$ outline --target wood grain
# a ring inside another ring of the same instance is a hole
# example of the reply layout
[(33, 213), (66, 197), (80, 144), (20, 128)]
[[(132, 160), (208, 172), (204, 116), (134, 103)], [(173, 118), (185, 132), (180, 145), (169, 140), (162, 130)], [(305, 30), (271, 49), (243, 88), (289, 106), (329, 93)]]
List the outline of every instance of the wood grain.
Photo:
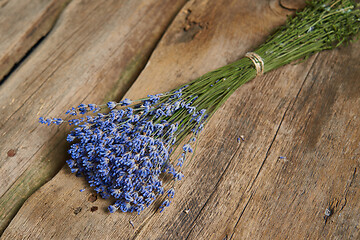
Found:
[(12, 0), (10, 1), (0, 1), (0, 82), (2, 81), (5, 75), (7, 75), (17, 62), (21, 60), (30, 49), (43, 37), (50, 31), (59, 15), (70, 0)]
[[(232, 234), (232, 239), (259, 238), (266, 236), (270, 238), (291, 239), (295, 236), (299, 239), (360, 239), (360, 189), (360, 118), (360, 111), (358, 107), (360, 103), (360, 68), (357, 64), (349, 65), (360, 61), (360, 41), (349, 46), (334, 50), (321, 53), (312, 66), (294, 101), (287, 107), (273, 140), (255, 178), (251, 184), (244, 192), (242, 200), (238, 202), (241, 214), (236, 215), (237, 225)], [(239, 184), (229, 185), (225, 179), (232, 177), (230, 170), (224, 177), (224, 181), (218, 187), (222, 189), (229, 187), (235, 189), (243, 186)], [(328, 207), (331, 213), (329, 217), (325, 217), (325, 211)], [(207, 228), (212, 229), (213, 225), (208, 224), (202, 231), (206, 232)], [(211, 201), (208, 208), (213, 208), (215, 203)], [(230, 200), (223, 203), (231, 208)], [(204, 218), (211, 222), (204, 210)], [(286, 159), (279, 159), (279, 156), (286, 156)]]
[(92, 1), (83, 0), (71, 2), (61, 16), (51, 32), (46, 38), (31, 54), (15, 73), (10, 76), (0, 87), (0, 151), (2, 155), (0, 162), (0, 233), (4, 229), (24, 201), (37, 189), (59, 171), (65, 162), (67, 145), (64, 139), (69, 128), (48, 128), (38, 123), (38, 117), (43, 116), (63, 116), (66, 109), (81, 103), (101, 102), (120, 97), (132, 83), (144, 66), (150, 54), (170, 22), (181, 7), (185, 1), (156, 0), (146, 1)]
[[(161, 214), (156, 211), (158, 205), (146, 210), (140, 215), (118, 213), (109, 214), (106, 208), (113, 200), (104, 200), (96, 197), (83, 178), (77, 178), (65, 167), (50, 181), (33, 194), (25, 203), (4, 233), (2, 239), (24, 238), (39, 239), (254, 239), (359, 239), (360, 139), (359, 129), (360, 69), (356, 63), (360, 60), (360, 42), (345, 47), (321, 53), (300, 64), (292, 64), (257, 78), (238, 89), (211, 120), (199, 139), (199, 146), (194, 159), (184, 169), (185, 178), (177, 185), (176, 194), (171, 206)], [(246, 0), (194, 1), (187, 3), (171, 25), (153, 53), (146, 67), (127, 93), (127, 97), (136, 98), (152, 93), (164, 91), (195, 78), (208, 71), (233, 61), (262, 42), (275, 27), (284, 22), (285, 16), (304, 4), (299, 1), (267, 1), (257, 2)], [(326, 207), (331, 210), (330, 216), (324, 219)], [(244, 135), (244, 141), (237, 143), (237, 137)]]
[[(172, 206), (163, 214), (154, 213), (154, 208), (148, 209), (138, 217), (130, 214), (110, 214), (105, 210), (110, 201), (99, 199), (95, 202), (87, 201), (93, 192), (89, 189), (80, 194), (79, 190), (87, 186), (83, 179), (79, 179), (69, 173), (67, 167), (63, 168), (57, 176), (33, 195), (25, 204), (2, 236), (7, 239), (13, 236), (36, 238), (109, 238), (148, 238), (152, 239), (168, 237), (173, 238), (185, 237), (191, 231), (192, 223), (209, 197), (227, 165), (229, 160), (238, 146), (235, 135), (226, 142), (225, 141), (229, 134), (235, 134), (234, 129), (218, 128), (219, 121), (228, 126), (234, 120), (228, 117), (240, 114), (238, 108), (222, 118), (223, 113), (218, 114), (211, 123), (200, 143), (201, 146), (194, 162), (185, 169), (186, 179), (179, 186), (177, 195)], [(195, 78), (208, 71), (234, 61), (259, 44), (273, 31), (275, 27), (283, 23), (290, 11), (282, 8), (277, 1), (264, 2), (260, 5), (249, 1), (203, 1), (189, 1), (172, 24), (150, 59), (146, 67), (126, 96), (133, 98), (141, 97), (146, 94), (164, 91)], [(297, 81), (291, 85), (296, 87), (289, 92), (285, 91), (289, 89), (288, 85), (284, 86), (284, 92), (273, 103), (274, 109), (282, 101), (290, 101), (302, 83)], [(280, 108), (277, 112), (278, 119), (274, 118), (266, 127), (274, 130), (267, 135), (272, 137), (276, 130), (274, 126), (281, 118), (283, 112)], [(253, 92), (259, 89), (276, 94), (269, 86), (276, 81), (274, 77), (272, 82), (258, 87)], [(247, 90), (243, 102), (254, 94)], [(185, 214), (182, 210), (191, 207), (189, 214)], [(95, 213), (90, 210), (95, 206), (99, 208)], [(134, 228), (130, 225), (129, 220), (133, 222)], [(232, 128), (239, 129), (235, 123)], [(252, 112), (255, 105), (250, 105)], [(296, 73), (302, 77), (304, 73)], [(262, 149), (267, 150), (265, 144)], [(76, 229), (82, 229), (79, 233)]]

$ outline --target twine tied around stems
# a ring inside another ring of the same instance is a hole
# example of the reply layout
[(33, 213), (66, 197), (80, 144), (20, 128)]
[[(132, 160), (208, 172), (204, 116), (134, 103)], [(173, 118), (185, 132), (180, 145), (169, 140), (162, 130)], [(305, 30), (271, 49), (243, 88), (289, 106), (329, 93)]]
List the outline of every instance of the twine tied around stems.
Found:
[(245, 55), (245, 57), (249, 58), (253, 63), (255, 67), (257, 72), (257, 76), (259, 75), (263, 75), (264, 71), (264, 64), (263, 60), (257, 53), (253, 52), (247, 52)]

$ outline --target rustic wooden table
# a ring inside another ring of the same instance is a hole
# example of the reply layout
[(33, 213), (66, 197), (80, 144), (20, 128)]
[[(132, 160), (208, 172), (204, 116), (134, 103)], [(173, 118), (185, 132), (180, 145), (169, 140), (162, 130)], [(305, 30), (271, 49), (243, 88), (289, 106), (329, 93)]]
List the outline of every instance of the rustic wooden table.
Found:
[[(276, 0), (253, 1), (249, 0), (112, 0), (0, 0), (0, 227), (1, 239), (288, 239), (360, 239), (360, 41), (337, 49), (316, 54), (305, 62), (289, 65), (255, 79), (237, 90), (211, 120), (199, 139), (199, 146), (194, 159), (184, 170), (185, 178), (179, 182), (172, 205), (160, 214), (155, 206), (145, 210), (141, 215), (117, 213), (111, 214), (105, 209), (112, 201), (100, 199), (82, 178), (76, 178), (65, 165), (68, 145), (65, 140), (69, 127), (45, 127), (37, 123), (40, 116), (62, 116), (65, 110), (80, 103), (103, 103), (109, 100), (119, 100), (123, 97), (138, 98), (148, 94), (162, 92), (189, 81), (209, 71), (238, 59), (261, 43), (296, 10), (304, 7), (304, 0)], [(242, 135), (245, 140), (238, 143), (237, 138)]]

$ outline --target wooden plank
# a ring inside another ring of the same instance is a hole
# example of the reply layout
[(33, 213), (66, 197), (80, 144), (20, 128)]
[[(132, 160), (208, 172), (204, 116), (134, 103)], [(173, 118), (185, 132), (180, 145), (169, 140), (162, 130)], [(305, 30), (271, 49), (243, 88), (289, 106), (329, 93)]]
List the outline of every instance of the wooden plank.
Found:
[(53, 30), (42, 43), (35, 50), (16, 72), (0, 86), (0, 102), (2, 107), (0, 111), (0, 152), (5, 156), (0, 159), (0, 226), (1, 232), (11, 219), (27, 197), (59, 171), (66, 159), (66, 148), (65, 137), (68, 129), (46, 128), (38, 124), (38, 116), (64, 116), (64, 109), (76, 106), (81, 102), (102, 102), (121, 96), (132, 83), (144, 66), (150, 54), (170, 22), (182, 6), (185, 1), (158, 0), (144, 1), (88, 1), (84, 0), (71, 2), (59, 19)]
[[(211, 224), (203, 217), (203, 210), (214, 195), (220, 190), (226, 192), (222, 197), (233, 203), (239, 200), (247, 185), (253, 180), (276, 133), (287, 106), (293, 102), (303, 83), (314, 59), (309, 62), (293, 66), (288, 66), (265, 77), (259, 78), (241, 88), (225, 105), (211, 121), (200, 139), (199, 147), (194, 160), (184, 169), (185, 179), (179, 183), (176, 196), (171, 207), (161, 214), (154, 212), (156, 207), (145, 210), (140, 216), (119, 213), (109, 214), (105, 208), (113, 201), (100, 199), (94, 201), (93, 192), (82, 178), (77, 178), (65, 167), (49, 182), (32, 195), (25, 203), (4, 233), (2, 238), (9, 239), (13, 237), (57, 239), (62, 238), (77, 239), (120, 238), (156, 239), (160, 238), (181, 239), (188, 236), (194, 239), (198, 230), (193, 226)], [(188, 1), (170, 27), (155, 51), (146, 67), (126, 96), (133, 98), (141, 97), (148, 93), (165, 91), (197, 77), (206, 72), (235, 60), (264, 41), (274, 28), (284, 22), (292, 7), (288, 4), (286, 9), (282, 8), (278, 1), (264, 1), (260, 3), (252, 1), (208, 1)], [(212, 221), (218, 217), (222, 221), (215, 221), (215, 225), (211, 230), (207, 230), (201, 238), (205, 239), (212, 234), (215, 239), (226, 236), (226, 230), (235, 228), (237, 222), (228, 217), (237, 209), (217, 204), (207, 212), (212, 214)], [(223, 178), (235, 163), (242, 163), (245, 168), (238, 170), (227, 182), (244, 183), (238, 191), (228, 192), (224, 188), (218, 189)], [(250, 157), (241, 162), (235, 157), (240, 151)], [(239, 135), (245, 135), (246, 141), (239, 145), (236, 140)], [(87, 188), (83, 193), (78, 191)], [(183, 211), (189, 209), (188, 213)]]
[(50, 31), (59, 15), (70, 0), (36, 0), (32, 1), (26, 0), (14, 0), (10, 1), (1, 1), (0, 4), (0, 82), (2, 81), (4, 76), (7, 75), (12, 68), (18, 61), (22, 59), (27, 52), (44, 36)]
[[(360, 41), (347, 47), (321, 53), (313, 65), (296, 99), (287, 109), (280, 124), (277, 132), (256, 178), (244, 193), (243, 200), (239, 202), (241, 214), (237, 218), (237, 225), (231, 239), (242, 239), (248, 235), (258, 239), (266, 236), (270, 238), (290, 239), (294, 236), (300, 239), (360, 239), (360, 233), (360, 127), (360, 80), (360, 66), (354, 63), (360, 62)], [(220, 188), (226, 188), (228, 184), (225, 179)], [(325, 215), (326, 209), (330, 210), (330, 217)], [(233, 185), (230, 187), (236, 189), (240, 185)], [(214, 207), (213, 203), (208, 205), (209, 209)], [(286, 156), (286, 159), (279, 159), (279, 156)], [(212, 225), (206, 225), (204, 231)], [(206, 216), (205, 211), (203, 217), (209, 220)]]

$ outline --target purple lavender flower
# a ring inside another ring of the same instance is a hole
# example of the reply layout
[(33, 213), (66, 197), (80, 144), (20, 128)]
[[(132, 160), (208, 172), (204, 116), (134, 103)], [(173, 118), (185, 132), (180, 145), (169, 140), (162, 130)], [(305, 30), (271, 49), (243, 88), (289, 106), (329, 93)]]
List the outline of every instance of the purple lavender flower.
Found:
[(168, 199), (167, 199), (163, 201), (159, 209), (160, 209), (160, 212), (163, 212), (166, 206), (167, 208), (170, 204), (172, 202)]
[(116, 103), (112, 101), (111, 101), (107, 103), (107, 107), (110, 109), (114, 109), (116, 107)]
[[(197, 112), (197, 107), (191, 104), (198, 98), (193, 96), (184, 98), (184, 87), (171, 93), (152, 95), (141, 101), (133, 101), (126, 99), (118, 103), (109, 101), (105, 106), (111, 111), (107, 113), (102, 112), (94, 116), (87, 116), (77, 119), (71, 119), (66, 121), (71, 125), (77, 126), (68, 134), (67, 141), (72, 143), (68, 152), (71, 158), (66, 162), (73, 173), (84, 177), (99, 195), (104, 198), (112, 197), (116, 199), (115, 203), (108, 208), (111, 213), (120, 210), (124, 212), (141, 212), (153, 202), (157, 197), (165, 193), (159, 174), (164, 173), (172, 175), (174, 181), (181, 180), (183, 175), (179, 170), (186, 158), (186, 154), (193, 151), (190, 145), (197, 138), (193, 137), (184, 146), (182, 156), (174, 167), (170, 158), (173, 146), (180, 143), (191, 130), (197, 130), (204, 121), (203, 116), (206, 111), (204, 108)], [(100, 110), (101, 106), (80, 104), (77, 108), (70, 109), (67, 114), (74, 116)], [(50, 125), (51, 123), (60, 124), (65, 120), (57, 118), (39, 118), (40, 123)], [(172, 199), (175, 193), (174, 188), (166, 191), (168, 197)], [(175, 118), (181, 113), (188, 117), (185, 121)], [(162, 210), (171, 203), (166, 200), (160, 209)], [(194, 117), (202, 117), (193, 122)]]
[(172, 188), (170, 189), (169, 189), (167, 193), (168, 193), (168, 197), (171, 198), (173, 198), (175, 194), (175, 190)]

